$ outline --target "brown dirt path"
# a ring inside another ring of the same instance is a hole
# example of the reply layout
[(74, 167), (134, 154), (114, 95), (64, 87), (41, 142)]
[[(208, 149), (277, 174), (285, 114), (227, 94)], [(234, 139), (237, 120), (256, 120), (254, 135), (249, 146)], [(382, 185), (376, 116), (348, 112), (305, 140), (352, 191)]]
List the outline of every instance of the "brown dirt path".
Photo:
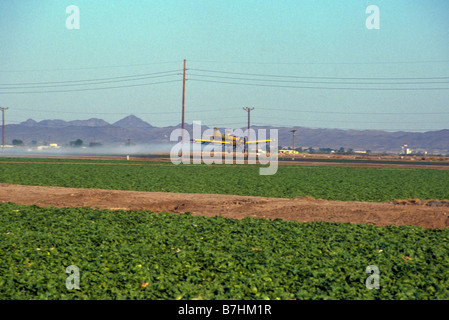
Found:
[(164, 211), (177, 213), (190, 212), (194, 215), (211, 216), (219, 215), (224, 217), (238, 219), (246, 217), (257, 217), (271, 219), (297, 220), (302, 222), (321, 221), (352, 223), (370, 223), (378, 226), (395, 225), (415, 225), (427, 228), (444, 228), (449, 226), (449, 207), (447, 203), (440, 204), (433, 202), (431, 206), (420, 203), (411, 204), (407, 202), (384, 203), (351, 202), (318, 200), (305, 198), (301, 199), (287, 199), (245, 196), (223, 195), (125, 191), (93, 189), (82, 189), (55, 187), (46, 187), (0, 184), (0, 202), (12, 202), (20, 204), (62, 207), (73, 207), (78, 206), (117, 210), (121, 209), (130, 210), (142, 210), (146, 209), (156, 212)]

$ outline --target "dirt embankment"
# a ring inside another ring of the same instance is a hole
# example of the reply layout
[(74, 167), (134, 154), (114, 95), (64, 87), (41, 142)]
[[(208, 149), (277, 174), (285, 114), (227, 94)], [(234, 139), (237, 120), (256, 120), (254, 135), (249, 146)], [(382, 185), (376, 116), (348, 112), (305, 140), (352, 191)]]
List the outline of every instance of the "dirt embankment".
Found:
[(271, 219), (297, 220), (302, 222), (321, 221), (352, 223), (370, 223), (378, 226), (395, 225), (415, 225), (427, 228), (444, 228), (449, 226), (449, 201), (440, 201), (400, 200), (389, 203), (379, 203), (328, 201), (308, 198), (286, 199), (259, 197), (207, 194), (192, 194), (126, 191), (91, 189), (83, 189), (52, 187), (44, 187), (0, 184), (0, 202), (12, 202), (20, 204), (35, 204), (41, 206), (69, 207), (80, 206), (106, 209), (143, 210), (147, 209), (156, 212), (166, 211), (175, 213), (190, 212), (195, 215), (212, 216), (218, 215), (229, 218), (240, 219), (246, 217), (257, 217)]

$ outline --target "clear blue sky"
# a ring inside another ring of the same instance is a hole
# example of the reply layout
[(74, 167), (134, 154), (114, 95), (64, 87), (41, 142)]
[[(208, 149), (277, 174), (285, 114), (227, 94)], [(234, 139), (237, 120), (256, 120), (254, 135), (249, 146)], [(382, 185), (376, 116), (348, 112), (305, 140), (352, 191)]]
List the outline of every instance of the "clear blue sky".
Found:
[[(253, 125), (302, 126), (316, 128), (368, 129), (422, 131), (449, 129), (449, 0), (346, 1), (318, 0), (254, 0), (199, 1), (169, 0), (88, 0), (5, 0), (0, 2), (0, 106), (8, 107), (6, 123), (18, 123), (26, 120), (61, 119), (66, 120), (100, 118), (112, 123), (132, 113), (155, 126), (175, 125), (181, 122), (182, 76), (183, 59), (187, 59), (186, 108), (186, 123), (198, 120), (207, 125), (233, 128), (246, 126), (247, 114), (241, 107), (254, 107), (250, 119)], [(66, 29), (66, 8), (70, 5), (79, 6), (80, 30)], [(365, 23), (370, 14), (364, 12), (369, 5), (379, 6), (380, 29), (368, 30)]]

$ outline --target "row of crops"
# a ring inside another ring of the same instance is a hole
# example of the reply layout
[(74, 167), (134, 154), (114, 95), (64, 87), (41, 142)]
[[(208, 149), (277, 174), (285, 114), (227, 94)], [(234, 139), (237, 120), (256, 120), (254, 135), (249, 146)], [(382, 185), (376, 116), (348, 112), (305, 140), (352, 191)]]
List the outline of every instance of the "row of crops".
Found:
[(126, 190), (229, 194), (292, 198), (300, 196), (307, 196), (329, 200), (356, 201), (371, 201), (380, 202), (398, 199), (418, 198), (423, 200), (432, 199), (449, 199), (449, 170), (372, 168), (366, 167), (326, 167), (280, 166), (276, 174), (269, 176), (259, 176), (259, 166), (253, 165), (173, 165), (169, 163), (141, 162), (110, 162), (86, 160), (73, 163), (74, 160), (53, 160), (45, 162), (39, 159), (40, 163), (20, 159), (18, 164), (0, 160), (0, 183), (32, 185)]
[[(223, 299), (449, 299), (449, 229), (434, 230), (411, 226), (385, 227), (317, 222), (305, 223), (249, 218), (236, 220), (219, 217), (209, 218), (193, 216), (189, 214), (156, 214), (151, 212), (94, 210), (89, 208), (44, 208), (6, 203), (0, 205), (0, 299)], [(78, 282), (75, 288), (69, 280), (76, 273), (65, 273), (68, 265), (77, 270)], [(367, 270), (368, 265), (378, 269), (376, 280)]]

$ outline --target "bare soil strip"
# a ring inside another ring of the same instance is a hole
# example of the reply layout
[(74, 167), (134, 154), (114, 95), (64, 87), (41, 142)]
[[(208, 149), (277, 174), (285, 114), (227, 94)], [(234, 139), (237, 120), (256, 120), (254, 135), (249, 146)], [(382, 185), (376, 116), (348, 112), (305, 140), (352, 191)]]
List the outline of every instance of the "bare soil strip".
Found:
[(62, 207), (88, 207), (115, 210), (149, 210), (155, 212), (163, 211), (177, 213), (190, 212), (194, 215), (198, 215), (212, 217), (217, 215), (229, 218), (238, 219), (246, 217), (256, 217), (270, 219), (296, 220), (301, 222), (322, 221), (345, 223), (372, 224), (379, 226), (396, 225), (414, 225), (426, 228), (445, 228), (449, 226), (449, 207), (446, 202), (412, 201), (398, 201), (386, 203), (351, 202), (318, 200), (307, 198), (289, 199), (247, 196), (150, 192), (125, 191), (94, 189), (86, 189), (0, 184), (0, 202), (13, 202), (19, 204)]

